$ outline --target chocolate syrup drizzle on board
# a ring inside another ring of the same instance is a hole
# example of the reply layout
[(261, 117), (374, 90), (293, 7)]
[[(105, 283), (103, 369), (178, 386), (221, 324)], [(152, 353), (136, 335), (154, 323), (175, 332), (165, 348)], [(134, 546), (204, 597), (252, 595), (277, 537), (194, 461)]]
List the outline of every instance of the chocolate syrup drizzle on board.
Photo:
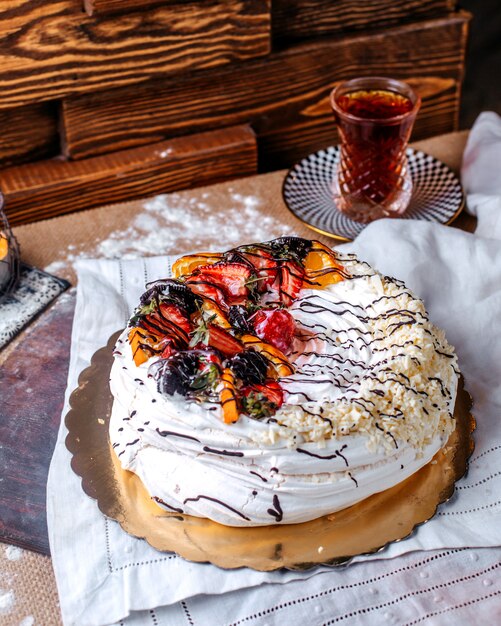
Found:
[[(298, 368), (296, 374), (283, 379), (283, 382), (292, 381), (296, 384), (331, 384), (344, 392), (335, 401), (354, 403), (375, 418), (380, 418), (386, 426), (389, 422), (406, 420), (402, 409), (395, 408), (393, 412), (377, 412), (375, 403), (365, 397), (357, 396), (357, 385), (367, 378), (380, 385), (370, 391), (374, 394), (384, 398), (386, 382), (396, 384), (424, 399), (428, 397), (428, 392), (416, 390), (409, 386), (409, 378), (404, 374), (383, 366), (397, 359), (408, 355), (401, 353), (378, 360), (377, 355), (390, 349), (406, 349), (410, 344), (417, 353), (423, 349), (410, 340), (400, 343), (396, 341), (388, 345), (380, 346), (383, 341), (403, 327), (418, 324), (428, 320), (423, 313), (405, 308), (393, 308), (371, 316), (363, 306), (341, 300), (330, 304), (315, 294), (306, 296), (299, 304), (305, 313), (313, 314), (320, 312), (331, 315), (332, 319), (351, 318), (359, 323), (370, 324), (396, 317), (401, 318), (386, 327), (386, 332), (378, 334), (352, 323), (335, 331), (341, 339), (341, 347), (349, 347), (367, 353), (367, 359), (343, 358), (342, 354), (335, 353), (327, 355), (305, 350), (295, 352), (304, 356), (317, 356), (323, 363), (306, 363)], [(300, 327), (307, 331), (314, 331), (315, 335), (298, 333), (297, 338), (306, 344), (313, 339), (322, 339), (326, 344), (339, 348), (339, 343), (323, 332), (332, 329), (334, 325), (300, 323)], [(346, 467), (350, 467), (349, 458), (342, 452), (347, 448), (346, 444), (332, 454), (325, 455), (317, 454), (298, 445), (295, 452), (327, 461), (337, 457), (342, 459)], [(231, 505), (210, 495), (199, 494), (183, 499), (184, 504), (205, 499), (214, 502), (231, 511), (246, 521), (250, 521), (248, 517)], [(393, 301), (412, 296), (401, 281), (385, 278), (401, 289), (397, 295), (380, 297), (373, 301), (370, 308), (384, 300)], [(243, 452), (201, 446), (204, 452), (224, 457), (245, 457)], [(283, 518), (283, 512), (278, 496), (273, 494), (273, 507), (266, 511), (278, 524)], [(192, 440), (201, 445), (200, 439), (172, 431), (162, 431), (156, 428), (158, 436)], [(303, 390), (288, 393), (289, 401), (294, 396), (302, 396), (306, 402), (318, 408), (318, 398), (312, 398)], [(392, 441), (397, 449), (399, 445), (393, 434), (375, 420), (375, 428)], [(438, 382), (442, 397), (449, 399), (450, 395), (439, 378), (431, 376), (428, 380)], [(373, 275), (369, 265), (364, 264), (371, 273), (354, 275), (344, 272), (343, 279), (350, 280)], [(302, 406), (304, 412), (332, 425), (332, 420)], [(182, 513), (180, 508), (172, 506), (155, 496), (155, 500), (167, 508)], [(436, 353), (452, 360), (455, 355), (440, 350), (434, 345)], [(267, 483), (268, 479), (251, 469), (248, 473), (255, 476), (263, 483)], [(358, 488), (358, 482), (350, 470), (345, 474)], [(417, 356), (411, 356), (416, 364), (422, 363)], [(140, 440), (125, 443), (125, 447), (133, 445)], [(258, 493), (253, 486), (251, 494), (255, 497)], [(428, 414), (426, 407), (421, 406), (423, 413)], [(270, 468), (270, 472), (278, 472), (278, 468)], [(427, 334), (434, 336), (428, 330), (424, 329)], [(350, 374), (349, 379), (343, 372)], [(127, 420), (134, 416), (134, 411)]]

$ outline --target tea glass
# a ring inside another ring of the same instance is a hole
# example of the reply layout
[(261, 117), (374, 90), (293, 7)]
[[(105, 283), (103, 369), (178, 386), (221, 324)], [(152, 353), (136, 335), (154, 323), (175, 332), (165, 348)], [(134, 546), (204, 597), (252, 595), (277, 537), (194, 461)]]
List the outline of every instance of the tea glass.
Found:
[(421, 101), (419, 95), (405, 82), (383, 77), (362, 77), (342, 82), (331, 93), (331, 104), (341, 141), (341, 154), (338, 169), (333, 184), (334, 202), (339, 210), (355, 221), (365, 223), (385, 217), (397, 217), (403, 214), (408, 206), (412, 192), (412, 181), (408, 167), (406, 152), (410, 135)]

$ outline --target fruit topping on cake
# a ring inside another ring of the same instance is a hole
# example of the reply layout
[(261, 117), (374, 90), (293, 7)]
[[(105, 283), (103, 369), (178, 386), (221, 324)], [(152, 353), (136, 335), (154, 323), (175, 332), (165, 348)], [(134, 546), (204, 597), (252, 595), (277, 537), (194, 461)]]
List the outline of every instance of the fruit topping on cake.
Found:
[(259, 309), (251, 318), (254, 329), (254, 333), (261, 339), (279, 349), (282, 353), (286, 354), (290, 352), (295, 331), (295, 324), (294, 319), (290, 313), (284, 309), (267, 309)]
[(264, 384), (258, 384), (247, 386), (242, 389), (242, 405), (245, 412), (252, 417), (259, 418), (272, 416), (280, 407), (283, 403), (283, 391), (278, 382), (272, 379), (267, 379)]
[(343, 279), (343, 269), (333, 252), (318, 242), (296, 237), (283, 237), (266, 243), (240, 246), (222, 254), (206, 253), (182, 257), (173, 264), (173, 278), (150, 283), (133, 317), (128, 337), (133, 353), (134, 362), (138, 366), (156, 357), (150, 368), (160, 394), (168, 395), (179, 394), (194, 402), (219, 399), (225, 424), (237, 422), (240, 412), (257, 419), (272, 416), (282, 404), (284, 396), (279, 380), (294, 373), (294, 368), (288, 356), (291, 352), (296, 330), (294, 319), (288, 310), (298, 298), (303, 287), (320, 288)]

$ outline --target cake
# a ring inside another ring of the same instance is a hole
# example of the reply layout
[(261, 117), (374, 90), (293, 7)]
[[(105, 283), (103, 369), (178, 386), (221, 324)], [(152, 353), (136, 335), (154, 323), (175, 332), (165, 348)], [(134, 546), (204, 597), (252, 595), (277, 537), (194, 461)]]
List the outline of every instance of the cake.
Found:
[(111, 445), (123, 468), (137, 474), (156, 503), (166, 510), (210, 519), (228, 526), (255, 526), (308, 521), (345, 508), (401, 482), (428, 463), (446, 443), (455, 426), (453, 415), (458, 379), (457, 358), (442, 331), (431, 324), (423, 304), (399, 280), (384, 276), (352, 255), (338, 254), (319, 242), (285, 236), (269, 242), (237, 247), (224, 253), (207, 253), (182, 257), (172, 265), (173, 277), (149, 283), (133, 316), (116, 343), (110, 383), (114, 399), (109, 429)]

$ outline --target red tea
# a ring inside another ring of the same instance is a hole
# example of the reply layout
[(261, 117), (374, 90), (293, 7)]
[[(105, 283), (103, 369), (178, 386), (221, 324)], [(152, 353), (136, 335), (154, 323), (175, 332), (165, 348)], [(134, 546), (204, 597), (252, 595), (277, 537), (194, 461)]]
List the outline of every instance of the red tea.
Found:
[(416, 101), (403, 93), (383, 88), (358, 88), (335, 91), (333, 106), (341, 141), (341, 161), (336, 185), (340, 196), (335, 202), (353, 219), (365, 222), (392, 214), (401, 214), (409, 202), (412, 183), (407, 169), (405, 152), (417, 110)]
[(414, 106), (411, 99), (404, 95), (394, 92), (386, 90), (357, 90), (340, 96), (337, 101), (339, 107), (345, 112), (360, 118), (383, 120), (401, 115), (410, 112)]

